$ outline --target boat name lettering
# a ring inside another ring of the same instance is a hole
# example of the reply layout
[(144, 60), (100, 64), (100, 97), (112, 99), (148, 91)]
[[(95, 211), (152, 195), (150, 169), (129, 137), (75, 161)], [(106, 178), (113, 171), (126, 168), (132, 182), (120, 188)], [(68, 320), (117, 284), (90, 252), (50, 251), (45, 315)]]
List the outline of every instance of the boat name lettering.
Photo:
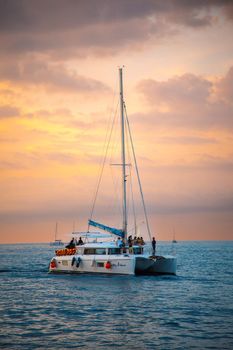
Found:
[(125, 264), (121, 264), (119, 261), (117, 264), (112, 263), (112, 266), (115, 267), (125, 267), (126, 265)]

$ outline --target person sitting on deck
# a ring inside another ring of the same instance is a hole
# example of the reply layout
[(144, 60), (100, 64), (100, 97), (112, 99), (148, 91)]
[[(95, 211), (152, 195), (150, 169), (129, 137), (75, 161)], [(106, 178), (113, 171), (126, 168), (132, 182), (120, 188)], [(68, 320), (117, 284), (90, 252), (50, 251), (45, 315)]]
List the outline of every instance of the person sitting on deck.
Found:
[(81, 237), (80, 237), (78, 241), (77, 245), (83, 245), (84, 243)]
[(133, 240), (133, 244), (136, 245), (137, 245), (137, 237), (135, 236)]
[(75, 241), (73, 237), (72, 239), (68, 245), (67, 244), (66, 248), (69, 249), (75, 248)]

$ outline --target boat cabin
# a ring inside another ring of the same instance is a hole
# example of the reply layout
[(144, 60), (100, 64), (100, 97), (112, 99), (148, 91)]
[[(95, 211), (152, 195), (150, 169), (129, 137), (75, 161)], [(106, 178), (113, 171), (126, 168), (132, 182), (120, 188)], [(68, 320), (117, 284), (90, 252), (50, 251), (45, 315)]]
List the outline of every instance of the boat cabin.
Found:
[(86, 255), (116, 255), (127, 254), (138, 255), (143, 254), (143, 247), (139, 246), (127, 247), (123, 248), (113, 247), (87, 247), (83, 246), (85, 247), (78, 247), (77, 249), (77, 253), (75, 254)]

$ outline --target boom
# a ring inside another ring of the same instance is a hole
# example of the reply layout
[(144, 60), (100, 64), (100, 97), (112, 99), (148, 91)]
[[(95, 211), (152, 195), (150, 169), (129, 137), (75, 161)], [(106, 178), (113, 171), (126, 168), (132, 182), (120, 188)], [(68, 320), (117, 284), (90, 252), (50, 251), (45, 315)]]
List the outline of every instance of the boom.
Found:
[(88, 223), (90, 226), (97, 227), (112, 234), (116, 235), (122, 238), (124, 238), (124, 234), (123, 230), (118, 229), (114, 228), (112, 228), (103, 224), (99, 223), (89, 219)]

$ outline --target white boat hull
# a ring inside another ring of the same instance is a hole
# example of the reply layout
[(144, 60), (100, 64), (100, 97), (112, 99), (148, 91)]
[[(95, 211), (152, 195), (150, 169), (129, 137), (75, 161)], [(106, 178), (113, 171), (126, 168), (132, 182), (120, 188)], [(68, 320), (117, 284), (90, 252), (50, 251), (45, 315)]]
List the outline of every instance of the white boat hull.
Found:
[(68, 255), (70, 256), (55, 256), (51, 261), (49, 269), (49, 272), (54, 273), (87, 273), (122, 274), (126, 275), (145, 274), (153, 275), (160, 274), (169, 274), (176, 275), (176, 257), (172, 256), (142, 257), (144, 256), (133, 256), (127, 255), (122, 257), (116, 256), (111, 256), (111, 258), (106, 257), (106, 255), (100, 256)]
[(127, 256), (123, 257), (111, 256), (111, 259), (105, 255), (99, 255), (94, 257), (82, 255), (71, 255), (67, 256), (57, 256), (52, 259), (49, 268), (49, 272), (58, 273), (93, 273), (116, 274), (135, 275), (135, 258), (132, 256)]

